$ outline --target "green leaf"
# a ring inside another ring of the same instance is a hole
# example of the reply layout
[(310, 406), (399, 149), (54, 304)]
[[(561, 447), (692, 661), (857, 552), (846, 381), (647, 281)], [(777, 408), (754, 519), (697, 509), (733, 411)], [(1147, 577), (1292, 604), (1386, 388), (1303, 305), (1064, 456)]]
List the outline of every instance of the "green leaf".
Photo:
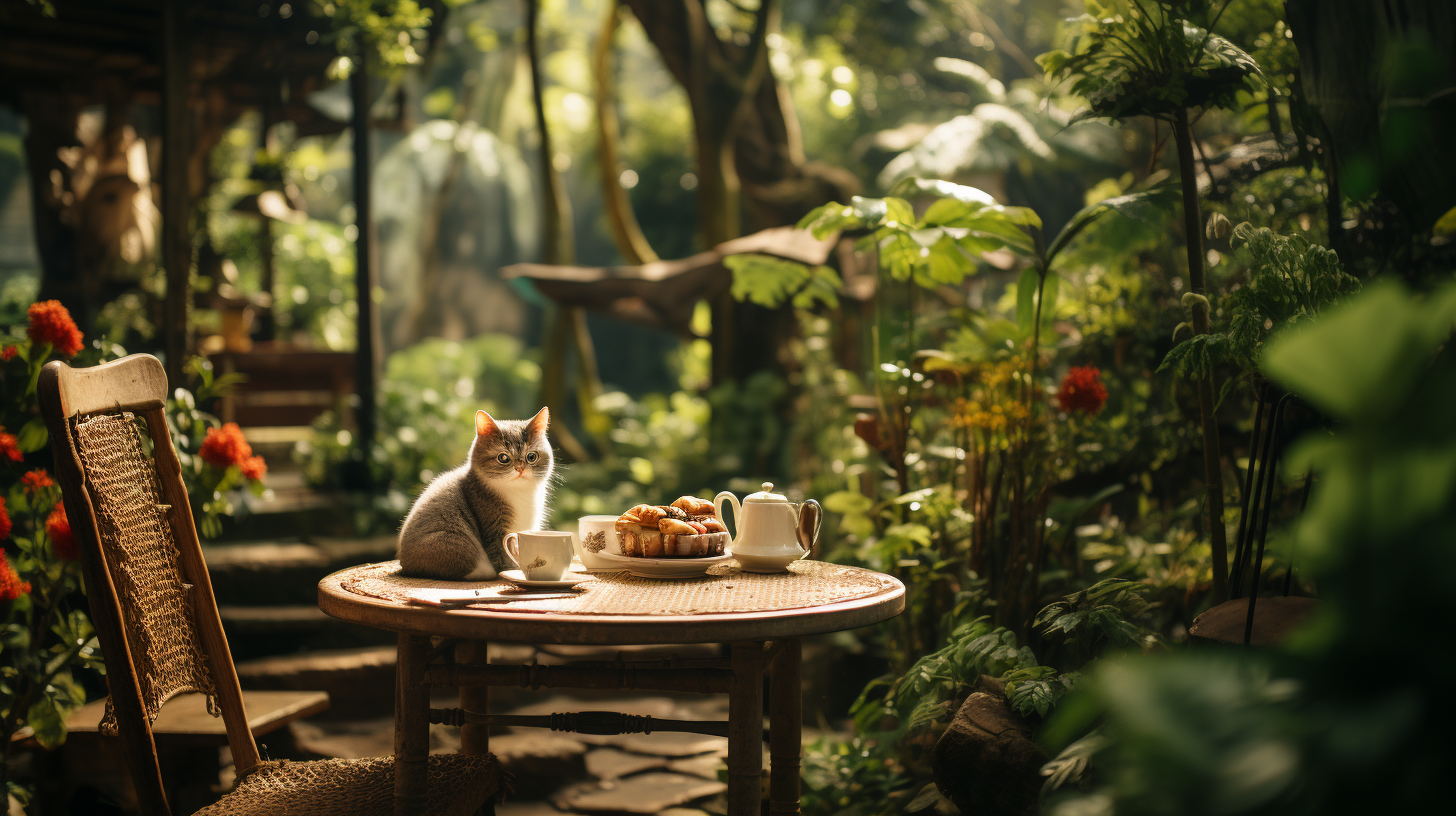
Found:
[(994, 197), (984, 191), (977, 188), (941, 180), (930, 180), (912, 177), (904, 179), (892, 187), (892, 194), (898, 196), (906, 196), (918, 194), (929, 194), (965, 203), (985, 205), (993, 205), (997, 203)]
[(1077, 212), (1066, 224), (1051, 243), (1046, 253), (1046, 262), (1049, 267), (1075, 237), (1107, 213), (1114, 212), (1150, 225), (1155, 226), (1166, 220), (1181, 191), (1175, 182), (1168, 182), (1144, 191), (1113, 197), (1090, 205)]
[(810, 269), (809, 277), (802, 288), (792, 296), (792, 302), (795, 308), (806, 309), (812, 308), (815, 303), (822, 303), (831, 308), (838, 308), (838, 293), (843, 287), (842, 281), (834, 270), (826, 266), (817, 266)]
[(885, 207), (885, 225), (888, 226), (891, 221), (904, 228), (913, 228), (916, 224), (916, 220), (913, 207), (903, 199), (895, 197), (890, 197), (883, 200)]
[(1044, 330), (1055, 322), (1055, 308), (1058, 301), (1061, 279), (1056, 273), (1048, 273), (1042, 285), (1041, 304), (1041, 318)]
[(730, 292), (734, 299), (740, 301), (746, 300), (770, 308), (775, 308), (781, 305), (797, 292), (812, 277), (809, 268), (801, 263), (762, 254), (744, 254), (726, 257), (723, 264), (732, 271), (733, 277)]
[(1338, 418), (1367, 418), (1380, 415), (1401, 404), (1418, 383), (1435, 348), (1452, 333), (1451, 305), (1436, 298), (1423, 302), (1412, 299), (1401, 284), (1385, 280), (1368, 286), (1360, 297), (1326, 311), (1321, 319), (1301, 329), (1284, 332), (1267, 345), (1260, 367), (1273, 378)]
[(920, 524), (896, 524), (886, 530), (884, 537), (914, 543), (924, 547), (929, 547), (931, 543), (931, 533), (928, 527)]
[(1030, 333), (1035, 319), (1035, 298), (1039, 281), (1039, 277), (1035, 268), (1029, 266), (1022, 272), (1017, 285), (1017, 295), (1016, 318), (1018, 326), (1023, 333)]
[(940, 238), (930, 249), (930, 254), (927, 260), (929, 278), (938, 283), (953, 285), (959, 284), (974, 268), (973, 264), (965, 257), (956, 241), (943, 233)]
[(935, 201), (927, 209), (922, 219), (922, 223), (927, 226), (958, 226), (959, 222), (970, 217), (975, 212), (984, 209), (984, 205), (977, 203), (969, 203), (952, 198), (943, 198)]
[(17, 446), (23, 454), (34, 452), (46, 446), (48, 442), (48, 431), (43, 421), (36, 417), (25, 424), (17, 435)]
[(1441, 216), (1435, 223), (1433, 227), (1433, 234), (1440, 237), (1448, 237), (1456, 233), (1456, 207), (1453, 207)]
[(798, 222), (797, 228), (809, 230), (816, 238), (823, 239), (834, 233), (842, 230), (863, 228), (867, 225), (862, 215), (855, 207), (835, 202), (831, 202), (813, 210)]

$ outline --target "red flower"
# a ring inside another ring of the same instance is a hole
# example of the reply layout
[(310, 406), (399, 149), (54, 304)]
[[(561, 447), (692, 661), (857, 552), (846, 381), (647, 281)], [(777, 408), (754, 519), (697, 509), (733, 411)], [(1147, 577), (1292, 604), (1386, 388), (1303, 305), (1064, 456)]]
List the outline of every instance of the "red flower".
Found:
[(199, 451), (199, 455), (203, 460), (220, 468), (225, 468), (235, 465), (241, 466), (253, 456), (252, 449), (245, 439), (237, 423), (226, 423), (222, 427), (209, 429)]
[(18, 463), (23, 460), (23, 454), (18, 447), (18, 438), (13, 434), (4, 432), (4, 426), (0, 426), (0, 459), (7, 458)]
[(1068, 413), (1077, 412), (1094, 415), (1101, 410), (1108, 396), (1107, 391), (1101, 380), (1099, 369), (1095, 367), (1072, 367), (1065, 377), (1057, 393), (1057, 399), (1062, 409)]
[(14, 358), (18, 352), (17, 346), (11, 345), (0, 348), (0, 361), (8, 361)]
[(12, 523), (7, 511), (4, 497), (0, 495), (0, 542), (9, 537), (12, 527)]
[(57, 556), (66, 561), (76, 560), (80, 554), (63, 504), (57, 504), (46, 519), (45, 528), (53, 550)]
[(49, 475), (44, 469), (36, 469), (26, 473), (22, 476), (21, 480), (28, 492), (35, 493), (41, 489), (53, 486), (54, 482)]
[(60, 354), (68, 357), (73, 356), (83, 348), (84, 344), (83, 336), (68, 311), (59, 301), (51, 300), (32, 304), (28, 309), (29, 320), (28, 335), (33, 342), (50, 344)]
[(0, 601), (14, 601), (24, 594), (28, 594), (32, 591), (30, 582), (21, 581), (18, 575), (5, 557), (4, 553), (0, 550)]
[(240, 468), (243, 475), (250, 480), (261, 480), (267, 472), (267, 465), (262, 456), (254, 455), (248, 458), (240, 464)]

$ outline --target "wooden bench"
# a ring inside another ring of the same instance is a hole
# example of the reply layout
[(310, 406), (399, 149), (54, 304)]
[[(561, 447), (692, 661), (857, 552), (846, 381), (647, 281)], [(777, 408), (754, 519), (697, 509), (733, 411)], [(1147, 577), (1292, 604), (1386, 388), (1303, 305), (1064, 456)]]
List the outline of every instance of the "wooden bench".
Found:
[[(190, 693), (177, 696), (163, 706), (153, 725), (153, 732), (158, 742), (171, 741), (193, 744), (225, 745), (227, 741), (224, 720), (208, 714), (203, 694)], [(326, 710), (329, 706), (329, 695), (322, 691), (253, 691), (243, 691), (244, 704), (248, 714), (248, 725), (255, 738), (280, 729), (295, 721)], [(98, 734), (98, 728), (104, 712), (105, 699), (86, 704), (67, 717), (67, 728), (72, 738), (84, 734)]]

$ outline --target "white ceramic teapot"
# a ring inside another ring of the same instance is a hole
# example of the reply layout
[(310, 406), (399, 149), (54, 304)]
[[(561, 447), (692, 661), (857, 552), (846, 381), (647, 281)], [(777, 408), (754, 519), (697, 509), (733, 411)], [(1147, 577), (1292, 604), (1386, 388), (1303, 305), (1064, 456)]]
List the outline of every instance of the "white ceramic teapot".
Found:
[(812, 555), (816, 547), (822, 516), (822, 507), (812, 499), (799, 504), (791, 503), (784, 495), (772, 493), (773, 483), (764, 482), (761, 491), (747, 496), (742, 503), (730, 492), (721, 492), (714, 498), (715, 512), (723, 520), (723, 502), (731, 503), (737, 534), (731, 545), (731, 553), (744, 571), (766, 573), (786, 571), (788, 564)]

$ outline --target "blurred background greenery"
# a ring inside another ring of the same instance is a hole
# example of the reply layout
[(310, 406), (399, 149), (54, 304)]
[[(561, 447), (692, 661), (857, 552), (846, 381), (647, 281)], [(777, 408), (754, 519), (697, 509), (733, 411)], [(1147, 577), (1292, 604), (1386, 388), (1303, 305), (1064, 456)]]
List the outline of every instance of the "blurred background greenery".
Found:
[[(625, 193), (643, 245), (661, 259), (683, 259), (737, 235), (801, 222), (837, 242), (825, 270), (749, 255), (728, 262), (734, 293), (696, 303), (687, 335), (588, 311), (598, 371), (571, 382), (557, 421), (583, 443), (584, 456), (559, 455), (553, 521), (772, 481), (825, 504), (824, 557), (894, 573), (910, 588), (902, 617), (833, 641), (849, 690), (815, 689), (825, 730), (806, 758), (807, 813), (956, 812), (933, 782), (932, 747), (984, 674), (1006, 681), (1006, 698), (1053, 757), (1043, 805), (1053, 813), (1320, 813), (1423, 809), (1449, 748), (1437, 735), (1451, 718), (1439, 667), (1374, 677), (1391, 655), (1441, 663), (1428, 629), (1450, 598), (1451, 473), (1448, 336), (1456, 164), (1443, 147), (1452, 123), (1452, 9), (1438, 2), (1321, 4), (1310, 0), (781, 0), (541, 0), (536, 27), (548, 156), (532, 96), (527, 0), (441, 2), (308, 4), (336, 39), (361, 36), (380, 48), (373, 130), (384, 364), (372, 494), (352, 497), (352, 533), (392, 531), (424, 483), (463, 459), (477, 407), (511, 418), (535, 412), (553, 375), (552, 327), (562, 312), (527, 278), (502, 276), (502, 267), (554, 257), (592, 268), (636, 264), (613, 200)], [(354, 350), (356, 217), (349, 132), (313, 136), (254, 111), (228, 123), (210, 152), (196, 238), (200, 289), (258, 294), (271, 264), (274, 335), (302, 349)], [(1286, 471), (1319, 474), (1302, 518), (1301, 483), (1279, 484), (1259, 587), (1325, 599), (1319, 622), (1282, 652), (1193, 651), (1188, 627), (1225, 596), (1219, 542), (1240, 528), (1259, 390), (1272, 380), (1300, 395), (1333, 431)], [(16, 325), (45, 282), (34, 243), (22, 115), (0, 105), (0, 323)], [(133, 350), (155, 347), (162, 278), (155, 256), (118, 260), (111, 295), (87, 328)], [(354, 440), (346, 411), (327, 411), (291, 455), (315, 489), (339, 488)], [(741, 111), (733, 153), (740, 199), (701, 160), (716, 105)], [(683, 8), (698, 9), (725, 67), (706, 79), (685, 67)], [(306, 103), (337, 122), (349, 118), (345, 64)], [(245, 201), (271, 189), (288, 199), (286, 217), (262, 219)], [(731, 318), (743, 360), (725, 377), (715, 363)], [(198, 332), (219, 331), (220, 311), (197, 309)], [(614, 165), (602, 170), (602, 133), (616, 130)], [(1103, 391), (1091, 404), (1067, 391), (1093, 379)], [(1362, 288), (1371, 290), (1326, 322), (1320, 316)], [(551, 200), (570, 213), (562, 230), (551, 227)]]

